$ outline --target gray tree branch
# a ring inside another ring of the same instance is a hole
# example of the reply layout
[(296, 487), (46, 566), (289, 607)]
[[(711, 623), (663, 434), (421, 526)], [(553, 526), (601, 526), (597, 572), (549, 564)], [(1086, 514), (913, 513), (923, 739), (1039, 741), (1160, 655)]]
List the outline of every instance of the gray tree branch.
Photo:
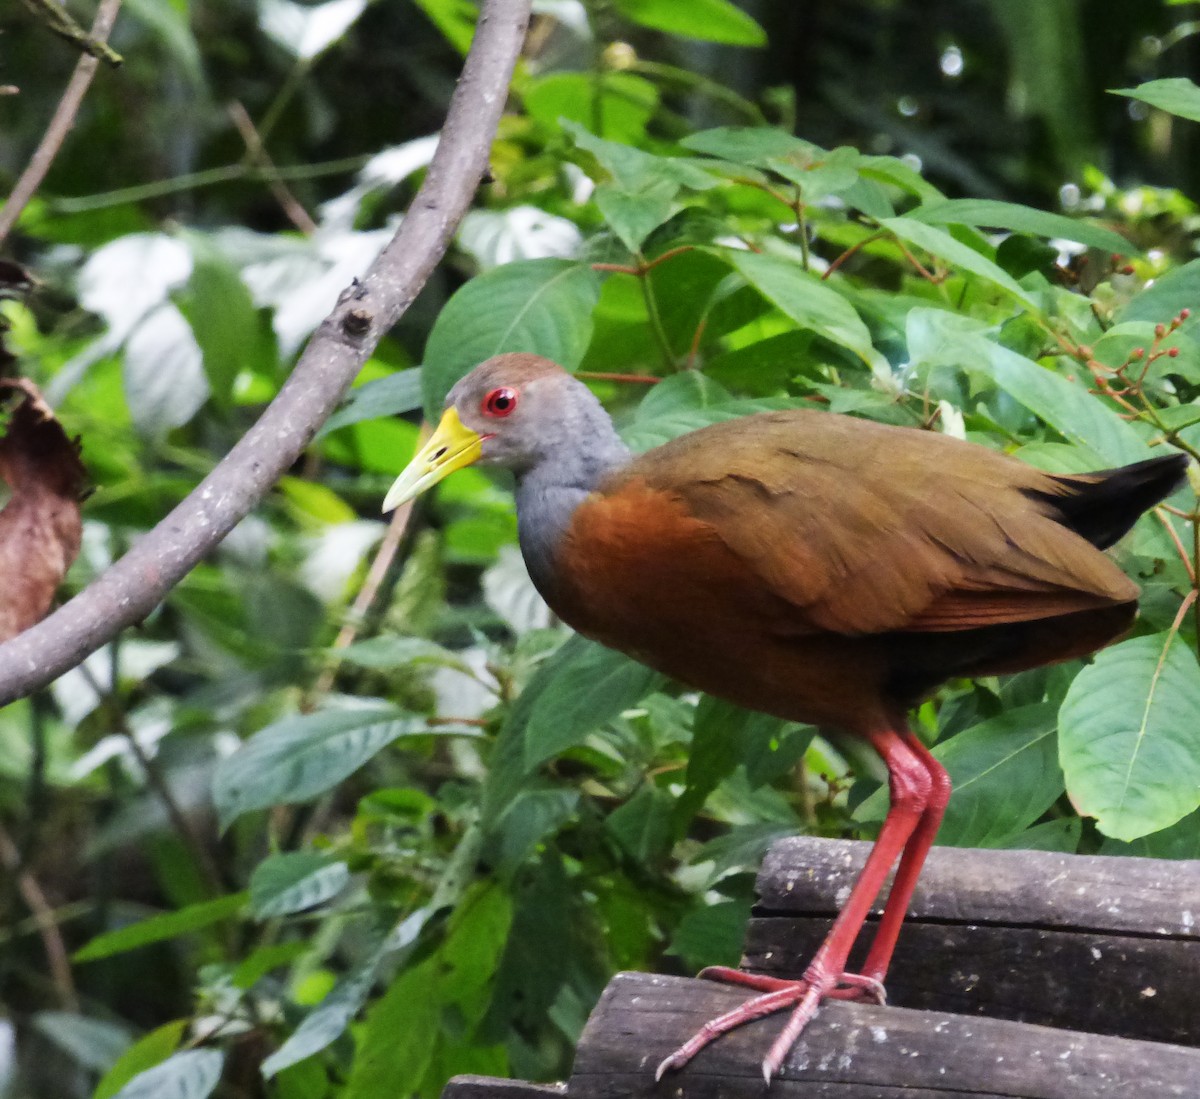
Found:
[(45, 620), (0, 646), (0, 706), (34, 691), (77, 664), (127, 626), (138, 621), (258, 503), (307, 446), (381, 338), (412, 303), (449, 244), (487, 165), (490, 145), (506, 101), (508, 83), (527, 28), (530, 0), (484, 0), (475, 37), (450, 106), (441, 139), (423, 185), (394, 237), (361, 281), (348, 289), (312, 337), (287, 382), (259, 420), (190, 495), (87, 588)]

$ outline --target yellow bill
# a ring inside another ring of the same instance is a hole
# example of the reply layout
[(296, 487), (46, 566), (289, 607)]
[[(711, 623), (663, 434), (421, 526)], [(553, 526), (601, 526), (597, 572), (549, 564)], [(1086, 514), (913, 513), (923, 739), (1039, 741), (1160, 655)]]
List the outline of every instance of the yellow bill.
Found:
[(413, 499), (456, 470), (475, 462), (481, 456), (482, 436), (464, 425), (455, 408), (451, 407), (444, 414), (434, 434), (399, 476), (385, 497), (382, 510), (386, 513)]

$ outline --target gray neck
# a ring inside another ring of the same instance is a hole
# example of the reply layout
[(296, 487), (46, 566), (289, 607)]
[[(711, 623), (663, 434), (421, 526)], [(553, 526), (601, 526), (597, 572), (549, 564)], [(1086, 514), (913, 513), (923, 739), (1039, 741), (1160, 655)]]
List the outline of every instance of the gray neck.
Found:
[(607, 416), (597, 403), (598, 417), (585, 417), (589, 422), (576, 425), (532, 467), (516, 475), (516, 501), (520, 547), (532, 580), (544, 597), (553, 599), (555, 556), (562, 537), (576, 509), (607, 476), (630, 462), (630, 452), (620, 440)]

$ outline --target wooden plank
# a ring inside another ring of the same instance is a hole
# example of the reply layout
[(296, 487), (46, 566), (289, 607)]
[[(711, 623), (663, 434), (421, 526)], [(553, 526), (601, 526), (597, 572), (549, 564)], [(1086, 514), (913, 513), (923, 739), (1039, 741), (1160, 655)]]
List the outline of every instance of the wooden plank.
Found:
[(516, 1080), (475, 1075), (461, 1075), (451, 1078), (443, 1090), (441, 1099), (561, 1099), (566, 1093), (566, 1084), (537, 1084)]
[[(1069, 855), (1034, 851), (1007, 851), (936, 847), (931, 852), (909, 909), (917, 918), (964, 923), (1108, 931), (1200, 941), (1200, 860), (1168, 860)], [(846, 895), (869, 850), (870, 843), (797, 836), (777, 841), (768, 852), (758, 878), (759, 906), (763, 911), (834, 915)]]
[[(836, 1002), (825, 1004), (797, 1043), (769, 1093), (772, 1099), (1132, 1099), (1195, 1098), (1200, 1092), (1200, 1050), (1079, 1033), (998, 1020)], [(643, 1095), (679, 1099), (763, 1099), (760, 1058), (785, 1021), (783, 1015), (756, 1021), (720, 1038), (697, 1056), (690, 1066), (654, 1084), (656, 1064), (708, 1020), (745, 999), (745, 991), (708, 982), (640, 974), (620, 974), (610, 984), (583, 1033), (568, 1093), (570, 1099), (627, 1099)]]
[[(1158, 938), (966, 924), (933, 924), (910, 920), (903, 929), (887, 980), (889, 1002), (895, 1006), (973, 1014), (1133, 1038), (1200, 1046), (1200, 942)], [(800, 975), (829, 929), (830, 919), (795, 916), (751, 919), (747, 932), (743, 968), (784, 977)]]
[[(975, 1014), (1127, 1037), (1200, 1046), (1200, 876), (1200, 862), (1069, 856), (1049, 853), (935, 848), (931, 853), (899, 941), (887, 984), (892, 1005)], [(851, 887), (870, 844), (797, 837), (778, 842), (768, 854), (759, 877), (760, 902), (748, 927), (743, 966), (786, 978), (800, 975), (828, 929), (830, 918)], [(864, 952), (872, 930), (868, 927), (851, 960), (852, 971)]]

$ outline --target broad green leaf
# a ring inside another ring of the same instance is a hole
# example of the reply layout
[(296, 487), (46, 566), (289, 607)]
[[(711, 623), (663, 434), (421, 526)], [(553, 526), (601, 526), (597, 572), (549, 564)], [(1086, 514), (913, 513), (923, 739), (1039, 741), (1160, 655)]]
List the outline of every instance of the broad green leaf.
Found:
[(733, 163), (764, 167), (773, 159), (782, 159), (811, 155), (817, 147), (780, 129), (765, 127), (720, 127), (697, 132), (681, 139), (680, 144), (687, 149), (726, 160)]
[(571, 371), (577, 366), (592, 336), (592, 311), (599, 297), (600, 278), (589, 266), (559, 259), (523, 260), (492, 269), (466, 283), (443, 308), (428, 339), (422, 371), (422, 388), (427, 416), (437, 420), (447, 391), (469, 370), (490, 357), (505, 352), (531, 352), (543, 355)]
[(191, 247), (193, 263), (189, 280), (173, 299), (189, 325), (202, 354), (203, 368), (213, 395), (226, 407), (232, 403), (234, 382), (241, 370), (260, 365), (269, 357), (273, 360), (273, 348), (247, 288), (234, 266), (201, 234), (187, 234), (186, 239)]
[(91, 1017), (70, 1011), (43, 1010), (33, 1015), (30, 1021), (36, 1030), (77, 1066), (95, 1072), (104, 1072), (110, 1069), (122, 1054), (130, 1048), (131, 1038), (128, 1028), (115, 1022)]
[(1139, 100), (1176, 116), (1193, 121), (1200, 121), (1200, 88), (1193, 81), (1183, 77), (1159, 79), (1143, 83), (1134, 88), (1111, 89), (1112, 94), (1122, 95)]
[(694, 713), (692, 742), (688, 757), (685, 792), (678, 800), (677, 818), (684, 823), (696, 813), (706, 798), (743, 760), (750, 729), (759, 725), (779, 731), (783, 726), (783, 720), (745, 710), (725, 701), (705, 696), (701, 700)]
[[(507, 891), (495, 883), (477, 882), (457, 905), (440, 950), (421, 964), (401, 975), (368, 1012), (357, 1037), (354, 1063), (343, 1099), (375, 1099), (386, 1094), (413, 1095), (424, 1092), (421, 1084), (440, 1050), (469, 1043), (474, 1029), (489, 1004), (486, 991), (496, 975), (512, 921), (512, 900)], [(447, 1016), (456, 1019), (453, 1030), (443, 1024)], [(466, 1065), (455, 1065), (450, 1072), (466, 1071)]]
[(1074, 444), (1087, 447), (1114, 466), (1150, 458), (1153, 452), (1130, 425), (1082, 387), (989, 339), (989, 326), (970, 317), (930, 308), (915, 308), (909, 312), (906, 328), (908, 351), (914, 364), (943, 365), (983, 372), (1003, 390)]
[(1077, 852), (1082, 835), (1082, 821), (1080, 817), (1070, 816), (1044, 822), (1033, 826), (1007, 839), (999, 846), (1005, 849), (1049, 851), (1071, 854)]
[(159, 1064), (135, 1076), (116, 1093), (113, 1099), (207, 1099), (219, 1083), (224, 1064), (224, 1054), (215, 1050), (202, 1049), (178, 1052)]
[(815, 276), (802, 270), (797, 264), (777, 256), (744, 251), (731, 250), (721, 253), (747, 281), (800, 327), (812, 331), (858, 355), (880, 379), (891, 380), (891, 370), (883, 356), (873, 347), (869, 331), (851, 304), (835, 290)]
[(766, 44), (766, 33), (756, 21), (729, 0), (690, 0), (684, 5), (675, 0), (614, 0), (618, 12), (630, 21), (649, 28), (680, 36), (738, 46), (762, 46)]
[(637, 190), (626, 190), (607, 182), (600, 183), (593, 194), (593, 200), (608, 225), (630, 252), (638, 253), (646, 237), (655, 229), (668, 220), (675, 211), (675, 199), (679, 189), (679, 183), (669, 179), (653, 180)]
[(395, 634), (383, 634), (376, 637), (354, 643), (342, 650), (329, 650), (330, 654), (357, 666), (379, 670), (386, 670), (417, 663), (430, 664), (452, 668), (467, 674), (474, 674), (471, 668), (457, 655), (437, 644), (424, 638), (402, 636)]
[(693, 908), (680, 921), (671, 940), (669, 952), (681, 958), (688, 970), (695, 971), (714, 965), (737, 966), (741, 957), (747, 922), (750, 914), (748, 903), (736, 900), (726, 900)]
[(364, 384), (351, 390), (345, 402), (326, 422), (317, 434), (318, 439), (338, 429), (363, 421), (410, 412), (421, 407), (421, 374), (419, 370), (405, 370)]
[(249, 894), (242, 892), (191, 905), (177, 911), (166, 913), (96, 936), (75, 953), (73, 961), (84, 962), (104, 958), (152, 943), (170, 939), (199, 930), (240, 913), (247, 901)]
[(255, 949), (239, 963), (232, 975), (232, 983), (235, 988), (245, 990), (252, 988), (260, 979), (273, 970), (289, 964), (303, 955), (311, 948), (305, 940), (293, 940), (266, 946)]
[(606, 822), (606, 829), (638, 865), (651, 867), (660, 866), (669, 854), (675, 838), (675, 799), (666, 791), (648, 783), (641, 786), (633, 796), (609, 815)]
[(374, 983), (382, 954), (376, 950), (360, 967), (342, 980), (315, 1009), (308, 1014), (281, 1047), (263, 1061), (261, 1068), (263, 1076), (269, 1079), (284, 1069), (324, 1049), (341, 1036), (364, 1003)]
[(397, 709), (376, 704), (349, 710), (332, 710), (286, 718), (259, 731), (231, 755), (220, 762), (213, 779), (213, 794), (222, 829), (245, 812), (281, 804), (292, 804), (312, 799), (340, 782), (386, 746), (400, 737), (439, 735), (442, 730)]
[(863, 156), (858, 169), (866, 179), (896, 187), (915, 196), (923, 203), (933, 203), (944, 199), (942, 193), (907, 162), (897, 157), (881, 156)]
[(346, 863), (320, 852), (283, 852), (267, 858), (255, 868), (249, 883), (250, 903), (254, 914), (260, 919), (282, 916), (317, 906), (341, 892), (349, 881), (349, 870)]
[(982, 199), (953, 199), (930, 202), (907, 213), (908, 218), (935, 225), (956, 224), (1001, 229), (1049, 238), (1062, 238), (1111, 252), (1130, 253), (1136, 246), (1114, 231), (1096, 224), (1014, 203)]
[(909, 216), (882, 219), (879, 224), (901, 239), (948, 263), (980, 277), (1005, 290), (1031, 309), (1037, 308), (1034, 299), (1006, 272), (992, 261), (940, 229)]
[(661, 684), (663, 677), (628, 657), (579, 636), (572, 636), (540, 668), (523, 692), (518, 706), (509, 721), (524, 723), (524, 761), (526, 769), (532, 769), (545, 760), (583, 742), (590, 733), (637, 703)]
[(1100, 854), (1120, 856), (1200, 860), (1200, 812), (1193, 812), (1167, 828), (1144, 836), (1131, 842), (1125, 842), (1110, 838), (1105, 840), (1100, 849)]
[(1131, 841), (1166, 828), (1200, 807), (1200, 686), (1200, 669), (1192, 652), (1178, 634), (1169, 632), (1127, 640), (1102, 651), (1073, 681), (1060, 711), (1060, 757), (1070, 797), (1081, 814), (1095, 817), (1101, 832), (1118, 840)]
[(642, 452), (684, 434), (721, 421), (763, 412), (812, 407), (810, 402), (803, 402), (795, 398), (780, 397), (729, 401), (725, 403), (694, 407), (683, 407), (644, 418), (640, 414), (620, 432), (623, 440), (633, 451)]
[(139, 1074), (162, 1063), (178, 1049), (189, 1024), (189, 1019), (177, 1019), (162, 1025), (145, 1035), (125, 1051), (104, 1075), (96, 1087), (91, 1099), (111, 1099), (131, 1080)]
[(173, 428), (188, 423), (204, 404), (211, 392), (203, 364), (203, 355), (190, 326), (178, 308), (172, 302), (166, 302), (150, 313), (132, 332), (125, 344), (123, 360), (123, 379), (127, 403), (135, 425), (141, 434), (159, 439)]
[(718, 186), (719, 179), (687, 159), (658, 156), (624, 144), (603, 140), (578, 124), (564, 121), (562, 126), (572, 137), (577, 146), (591, 154), (610, 175), (617, 186), (624, 190), (636, 192), (666, 179), (696, 190), (707, 190)]
[(703, 373), (692, 369), (669, 376), (651, 388), (636, 409), (636, 420), (649, 421), (681, 412), (714, 407), (730, 402), (732, 397), (723, 387)]
[(597, 112), (595, 98), (599, 96), (599, 137), (616, 142), (635, 144), (644, 139), (646, 127), (659, 101), (659, 91), (653, 83), (631, 73), (606, 71), (600, 73), (561, 72), (548, 74), (529, 82), (521, 93), (527, 113), (538, 122), (557, 129), (561, 118), (588, 128), (595, 126)]
[[(1052, 704), (1040, 704), (1011, 710), (968, 729), (934, 747), (933, 754), (947, 769), (954, 788), (937, 841), (943, 845), (970, 847), (1004, 846), (1009, 838), (1023, 831), (1047, 810), (1064, 791), (1063, 777), (1057, 762), (1056, 709)], [(854, 813), (855, 819), (865, 821), (882, 820), (888, 805), (887, 789), (882, 787), (861, 803)]]
[(1189, 309), (1191, 314), (1179, 331), (1195, 333), (1200, 330), (1200, 259), (1195, 259), (1168, 272), (1133, 298), (1116, 313), (1116, 322), (1143, 321), (1168, 324), (1185, 309)]

